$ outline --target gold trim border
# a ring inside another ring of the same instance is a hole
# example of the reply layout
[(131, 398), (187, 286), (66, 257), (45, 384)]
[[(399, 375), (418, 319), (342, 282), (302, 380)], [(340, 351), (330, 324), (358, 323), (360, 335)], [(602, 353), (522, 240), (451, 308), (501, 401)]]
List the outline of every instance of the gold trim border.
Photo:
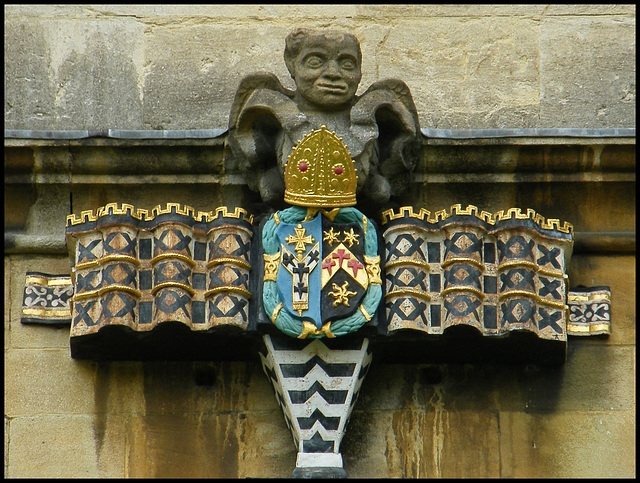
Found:
[(235, 286), (219, 286), (209, 290), (204, 293), (205, 298), (218, 293), (228, 291), (239, 293), (248, 299), (252, 297), (252, 293), (244, 288)]
[(485, 294), (481, 291), (477, 289), (472, 287), (462, 286), (453, 286), (445, 289), (440, 292), (440, 295), (443, 297), (452, 293), (457, 292), (470, 292), (477, 296), (480, 300), (484, 300)]
[(22, 315), (27, 316), (32, 316), (55, 317), (62, 317), (66, 318), (71, 317), (71, 311), (69, 308), (51, 309), (24, 308), (23, 308), (22, 311)]
[(524, 213), (520, 208), (511, 208), (507, 210), (502, 210), (492, 214), (486, 211), (480, 210), (474, 205), (468, 205), (463, 209), (460, 203), (451, 206), (450, 210), (439, 210), (432, 215), (430, 211), (420, 207), (419, 212), (414, 212), (413, 206), (404, 206), (399, 208), (397, 212), (393, 209), (385, 210), (382, 214), (381, 226), (393, 220), (400, 219), (406, 217), (412, 218), (431, 223), (437, 223), (455, 215), (471, 215), (491, 225), (495, 225), (497, 222), (512, 219), (526, 220), (528, 219), (533, 221), (543, 229), (552, 230), (556, 230), (568, 234), (573, 234), (573, 227), (570, 223), (566, 222), (561, 223), (559, 219), (547, 219), (528, 207)]
[(385, 294), (385, 298), (396, 296), (416, 296), (425, 299), (429, 301), (431, 300), (431, 296), (426, 293), (420, 292), (416, 290), (404, 289), (396, 290), (389, 292)]
[(73, 285), (71, 277), (66, 277), (50, 279), (45, 278), (40, 276), (32, 275), (27, 275), (25, 279), (25, 284), (34, 284), (44, 286), (58, 286)]
[(207, 261), (206, 268), (208, 269), (215, 265), (228, 263), (234, 265), (236, 265), (242, 268), (249, 270), (252, 268), (250, 263), (243, 259), (238, 258), (226, 257), (222, 257)]
[(568, 305), (564, 303), (547, 300), (534, 293), (529, 292), (521, 290), (514, 290), (509, 292), (505, 292), (498, 294), (498, 300), (501, 301), (506, 298), (510, 297), (514, 297), (521, 298), (523, 297), (531, 299), (536, 303), (542, 304), (564, 310), (567, 310)]
[(270, 317), (271, 321), (275, 324), (275, 322), (279, 314), (283, 307), (284, 306), (282, 302), (280, 302), (274, 309)]
[(126, 255), (111, 254), (101, 258), (87, 262), (81, 263), (75, 266), (75, 270), (80, 270), (97, 266), (103, 265), (109, 262), (127, 262), (139, 266), (140, 262), (137, 258)]
[(174, 258), (185, 262), (191, 266), (191, 267), (195, 267), (197, 264), (193, 259), (183, 254), (167, 252), (168, 253), (163, 253), (156, 256), (150, 260), (150, 265), (154, 266), (160, 261), (162, 260)]
[(431, 270), (430, 265), (426, 262), (420, 260), (404, 258), (393, 260), (384, 264), (385, 270), (398, 266), (405, 265), (411, 265), (416, 266), (429, 271)]
[(247, 211), (237, 206), (233, 211), (224, 205), (208, 212), (196, 211), (193, 207), (176, 203), (167, 203), (164, 207), (160, 205), (155, 206), (152, 210), (136, 209), (133, 205), (126, 203), (109, 203), (94, 210), (85, 210), (80, 212), (80, 215), (72, 214), (67, 216), (66, 221), (66, 227), (75, 226), (90, 222), (96, 222), (101, 217), (109, 215), (110, 210), (113, 215), (128, 215), (140, 221), (150, 221), (159, 216), (165, 214), (170, 214), (174, 207), (176, 214), (188, 216), (199, 222), (210, 222), (220, 217), (242, 219), (253, 225), (253, 215), (249, 215)]
[(478, 268), (483, 272), (486, 272), (486, 267), (483, 263), (476, 260), (472, 258), (467, 257), (453, 258), (453, 257), (444, 261), (440, 264), (442, 269), (444, 269), (450, 266), (459, 263), (463, 263), (461, 264), (468, 263), (474, 265)]
[(594, 323), (580, 324), (573, 322), (567, 322), (567, 335), (574, 335), (578, 336), (583, 335), (601, 335), (605, 334), (610, 335), (611, 333), (611, 322), (598, 323)]
[(122, 291), (127, 292), (139, 298), (142, 296), (142, 292), (137, 289), (131, 287), (120, 285), (111, 285), (99, 289), (88, 292), (75, 294), (73, 297), (74, 301), (103, 295), (105, 293), (113, 291)]
[(580, 303), (589, 302), (600, 301), (603, 303), (610, 303), (611, 299), (609, 293), (600, 292), (592, 293), (588, 295), (584, 295), (570, 291), (567, 297), (568, 301), (574, 305), (579, 305)]
[(182, 289), (186, 291), (193, 297), (195, 294), (195, 290), (191, 287), (187, 285), (177, 282), (164, 282), (154, 286), (151, 290), (151, 294), (156, 297), (157, 292), (163, 289), (170, 288), (178, 288)]
[(367, 322), (371, 321), (372, 317), (366, 310), (363, 305), (359, 305), (359, 309), (365, 318)]

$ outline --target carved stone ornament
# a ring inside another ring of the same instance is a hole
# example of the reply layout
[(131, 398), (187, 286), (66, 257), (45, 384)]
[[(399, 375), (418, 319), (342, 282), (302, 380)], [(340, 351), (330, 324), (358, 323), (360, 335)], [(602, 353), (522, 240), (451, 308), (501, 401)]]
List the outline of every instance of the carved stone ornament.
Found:
[(114, 203), (67, 218), (66, 239), (72, 264), (71, 276), (28, 272), (25, 284), (22, 323), (70, 324), (71, 357), (82, 359), (247, 359), (259, 355), (265, 373), (269, 377), (298, 451), (294, 477), (346, 477), (339, 448), (371, 360), (399, 362), (474, 362), (492, 360), (562, 365), (566, 357), (568, 335), (610, 335), (611, 328), (609, 287), (569, 289), (567, 271), (573, 248), (573, 226), (517, 207), (491, 214), (471, 205), (435, 212), (409, 207), (384, 210), (379, 224), (354, 206), (384, 206), (409, 177), (416, 161), (420, 130), (409, 88), (399, 80), (378, 81), (361, 96), (354, 95), (360, 80), (361, 55), (358, 40), (350, 34), (299, 29), (286, 38), (285, 61), (298, 90), (287, 91), (272, 74), (257, 74), (243, 79), (232, 105), (228, 138), (230, 155), (265, 202), (282, 206), (257, 223), (245, 209), (223, 207), (204, 213), (172, 202), (149, 211)]
[(246, 178), (250, 188), (259, 192), (263, 200), (276, 206), (281, 206), (284, 190), (284, 171), (290, 153), (302, 138), (323, 125), (340, 138), (350, 153), (358, 172), (357, 191), (361, 204), (382, 207), (392, 196), (401, 192), (417, 162), (421, 136), (417, 112), (408, 86), (402, 80), (390, 79), (375, 82), (360, 96), (355, 95), (361, 76), (361, 52), (358, 39), (352, 34), (327, 30), (297, 29), (286, 38), (285, 63), (296, 85), (296, 91), (286, 89), (274, 74), (261, 72), (247, 76), (240, 83), (230, 113), (228, 142), (230, 155)]

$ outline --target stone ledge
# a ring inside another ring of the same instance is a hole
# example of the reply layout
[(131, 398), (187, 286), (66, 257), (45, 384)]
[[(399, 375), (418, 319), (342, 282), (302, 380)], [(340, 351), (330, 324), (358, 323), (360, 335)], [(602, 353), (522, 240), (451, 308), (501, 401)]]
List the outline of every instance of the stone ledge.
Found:
[[(227, 129), (212, 129), (168, 130), (120, 130), (114, 129), (92, 130), (27, 130), (5, 129), (5, 147), (51, 145), (46, 140), (60, 146), (60, 142), (69, 142), (69, 145), (113, 145), (144, 142), (152, 142), (165, 145), (180, 142), (189, 145), (199, 145), (203, 142), (213, 142), (213, 140), (222, 140), (226, 137)], [(421, 128), (426, 145), (435, 141), (439, 144), (455, 144), (459, 141), (498, 140), (503, 143), (508, 139), (510, 144), (571, 144), (578, 143), (601, 144), (601, 140), (606, 140), (605, 144), (624, 144), (635, 143), (636, 129), (628, 127), (595, 129), (579, 128), (522, 128), (500, 129), (470, 129), (462, 130)]]
[[(5, 130), (5, 184), (20, 183), (88, 183), (77, 175), (117, 175), (118, 179), (106, 180), (107, 184), (125, 182), (123, 176), (131, 178), (142, 175), (163, 176), (196, 175), (200, 183), (203, 179), (218, 184), (216, 178), (220, 175), (238, 174), (236, 164), (226, 156), (226, 130), (168, 131), (15, 131)], [(438, 182), (437, 176), (444, 175), (448, 182), (467, 182), (453, 179), (449, 176), (473, 174), (560, 174), (571, 177), (579, 173), (592, 172), (597, 175), (593, 180), (578, 176), (575, 181), (602, 181), (598, 176), (605, 173), (635, 172), (635, 128), (595, 130), (579, 129), (555, 129), (469, 130), (459, 131), (422, 129), (431, 136), (424, 136), (422, 152), (416, 167), (416, 182), (425, 182), (419, 176), (429, 176), (429, 182)], [(71, 181), (61, 178), (34, 178), (33, 175), (49, 175), (54, 173), (74, 175)], [(194, 183), (190, 179), (159, 181)], [(29, 179), (9, 177), (28, 173)], [(555, 179), (534, 179), (543, 182)]]

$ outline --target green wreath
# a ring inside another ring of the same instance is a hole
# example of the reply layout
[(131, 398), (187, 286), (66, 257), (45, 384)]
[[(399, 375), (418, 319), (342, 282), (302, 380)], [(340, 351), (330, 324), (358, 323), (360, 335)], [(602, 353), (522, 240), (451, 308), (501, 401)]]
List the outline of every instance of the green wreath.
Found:
[[(278, 310), (276, 316), (272, 321), (279, 330), (292, 337), (301, 338), (307, 337), (314, 338), (321, 338), (327, 336), (342, 336), (357, 331), (369, 320), (364, 314), (362, 310), (358, 310), (349, 317), (332, 321), (330, 325), (330, 332), (312, 333), (305, 334), (305, 328), (302, 320), (293, 316), (284, 310)], [(368, 257), (376, 257), (378, 253), (378, 244), (376, 231), (366, 217), (358, 210), (354, 208), (340, 208), (333, 221), (340, 223), (358, 223), (365, 233), (364, 242), (364, 254)], [(280, 245), (275, 233), (278, 225), (273, 214), (264, 225), (262, 236), (262, 242), (265, 254), (273, 256), (279, 251)], [(282, 301), (277, 290), (277, 282), (270, 280), (265, 280), (263, 291), (263, 302), (267, 315), (272, 317)], [(377, 309), (382, 295), (382, 284), (370, 284), (361, 305), (365, 313), (373, 315)], [(295, 206), (276, 212), (277, 216), (281, 222), (292, 224), (300, 223), (307, 215), (307, 208)], [(366, 223), (369, 229), (364, 229)]]

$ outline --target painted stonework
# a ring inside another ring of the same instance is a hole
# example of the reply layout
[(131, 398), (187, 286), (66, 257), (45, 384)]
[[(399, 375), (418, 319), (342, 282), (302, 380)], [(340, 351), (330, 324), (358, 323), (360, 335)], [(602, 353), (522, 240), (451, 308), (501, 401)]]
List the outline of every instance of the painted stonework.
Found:
[(489, 214), (472, 205), (434, 213), (408, 206), (385, 210), (392, 197), (401, 193), (416, 164), (420, 129), (411, 93), (404, 82), (394, 79), (374, 82), (361, 97), (355, 94), (360, 81), (362, 56), (357, 37), (346, 33), (297, 29), (286, 38), (285, 63), (297, 90), (286, 90), (274, 74), (253, 74), (242, 79), (231, 108), (226, 154), (267, 207), (257, 224), (247, 210), (222, 206), (205, 213), (173, 203), (148, 211), (114, 203), (67, 217), (66, 242), (72, 264), (71, 276), (31, 272), (25, 280), (22, 323), (70, 323), (71, 356), (78, 359), (146, 360), (150, 359), (241, 360), (257, 354), (273, 388), (298, 453), (293, 477), (346, 477), (340, 447), (367, 371), (378, 352), (388, 361), (434, 362), (442, 354), (429, 349), (463, 340), (462, 351), (477, 346), (485, 351), (469, 355), (483, 361), (489, 350), (504, 355), (506, 362), (522, 362), (515, 355), (520, 347), (532, 361), (558, 365), (566, 359), (568, 336), (610, 334), (610, 293), (606, 287), (583, 288), (570, 293), (567, 273), (573, 249), (573, 226), (518, 207)]

